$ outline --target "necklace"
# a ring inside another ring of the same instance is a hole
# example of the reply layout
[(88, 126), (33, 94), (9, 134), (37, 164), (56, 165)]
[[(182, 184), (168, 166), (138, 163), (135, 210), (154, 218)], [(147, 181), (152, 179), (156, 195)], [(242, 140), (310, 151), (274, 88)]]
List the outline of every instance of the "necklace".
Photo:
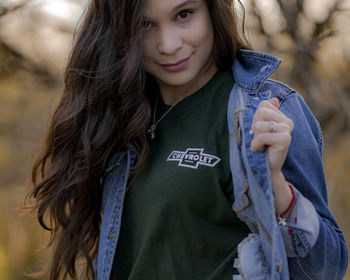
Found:
[(158, 104), (159, 96), (157, 96), (154, 109), (153, 115), (153, 119), (151, 127), (147, 130), (147, 132), (150, 136), (152, 140), (155, 138), (155, 131), (159, 122), (170, 112), (181, 99), (180, 99), (173, 104), (165, 113), (163, 113), (161, 117), (155, 122), (157, 108)]
[(149, 134), (152, 141), (155, 137), (155, 131), (159, 122), (175, 107), (178, 103), (192, 93), (193, 93), (192, 90), (194, 88), (195, 84), (189, 87), (189, 89), (185, 92), (189, 92), (190, 94), (183, 95), (183, 97), (178, 100), (164, 113), (163, 114), (157, 121), (158, 122), (155, 122), (157, 107), (158, 105), (159, 95), (157, 95), (153, 115), (153, 119), (151, 127), (147, 130), (147, 134)]

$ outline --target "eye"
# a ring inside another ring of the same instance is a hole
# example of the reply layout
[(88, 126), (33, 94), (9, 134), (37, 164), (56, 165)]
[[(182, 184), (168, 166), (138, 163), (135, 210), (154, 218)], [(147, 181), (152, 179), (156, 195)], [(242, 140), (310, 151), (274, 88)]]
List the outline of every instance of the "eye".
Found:
[(144, 20), (142, 23), (142, 28), (145, 30), (149, 30), (153, 28), (154, 26), (154, 24), (147, 20)]
[(142, 27), (145, 28), (146, 28), (150, 27), (151, 23), (148, 21), (143, 21), (142, 23)]
[(189, 10), (184, 10), (180, 12), (179, 12), (177, 16), (180, 20), (183, 20), (188, 18), (189, 16), (193, 14), (193, 11)]

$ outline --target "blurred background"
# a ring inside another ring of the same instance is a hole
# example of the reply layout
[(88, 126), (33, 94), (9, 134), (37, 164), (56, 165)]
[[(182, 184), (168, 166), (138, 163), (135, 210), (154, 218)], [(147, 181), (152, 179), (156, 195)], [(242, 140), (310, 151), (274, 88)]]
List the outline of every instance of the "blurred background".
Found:
[[(62, 91), (63, 71), (71, 45), (74, 29), (87, 4), (87, 0), (0, 0), (0, 279), (30, 279), (25, 273), (38, 271), (48, 258), (48, 251), (44, 249), (49, 236), (37, 225), (35, 218), (21, 215), (19, 210), (23, 205), (23, 201), (28, 185), (31, 166), (43, 140), (48, 118), (53, 111)], [(246, 35), (256, 50), (267, 52), (283, 58), (283, 63), (274, 77), (292, 86), (301, 93), (321, 124), (324, 135), (324, 162), (328, 184), (329, 204), (349, 242), (350, 238), (350, 220), (347, 215), (350, 211), (350, 102), (350, 0), (244, 0), (246, 16)], [(349, 272), (346, 279), (350, 279)]]

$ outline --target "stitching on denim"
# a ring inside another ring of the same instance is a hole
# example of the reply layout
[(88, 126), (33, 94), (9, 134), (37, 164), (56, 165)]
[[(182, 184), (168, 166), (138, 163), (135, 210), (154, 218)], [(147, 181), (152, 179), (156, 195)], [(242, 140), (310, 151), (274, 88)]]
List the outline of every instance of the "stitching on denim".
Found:
[(113, 241), (113, 249), (111, 245), (109, 253), (110, 251), (109, 263), (107, 263), (109, 272), (108, 277), (110, 276), (111, 268), (111, 266), (113, 263), (114, 258), (113, 257), (115, 253), (117, 244), (119, 238), (120, 230), (121, 218), (123, 213), (122, 209), (123, 209), (125, 195), (126, 187), (129, 175), (130, 168), (133, 163), (134, 158), (132, 158), (131, 152), (127, 152), (127, 157), (126, 170), (124, 180), (123, 179), (121, 180), (122, 184), (117, 193), (117, 201), (119, 201), (119, 203), (115, 212), (116, 216), (116, 221), (118, 221), (114, 226), (115, 234), (116, 232), (116, 237), (109, 240)]
[[(309, 251), (311, 246), (310, 246), (309, 242), (302, 231), (297, 229), (294, 229), (293, 232), (293, 236), (292, 234), (293, 240), (293, 245), (295, 249), (295, 251), (299, 257), (302, 257), (306, 256)], [(300, 253), (300, 249), (298, 249), (302, 246), (304, 248), (304, 252), (308, 252), (305, 254), (301, 255)], [(301, 246), (298, 246), (296, 239), (297, 236), (299, 238), (301, 242)]]
[[(113, 211), (112, 220), (110, 221), (118, 221), (112, 228), (115, 232), (112, 232), (112, 238), (108, 238), (107, 241), (107, 253), (105, 259), (108, 257), (108, 261), (106, 262), (105, 263), (104, 276), (106, 271), (106, 270), (110, 270), (110, 267), (113, 260), (109, 257), (114, 253), (113, 246), (114, 248), (113, 243), (117, 242), (116, 238), (118, 234), (116, 230), (119, 226), (119, 222), (121, 220), (116, 217), (122, 214), (120, 212), (122, 205), (122, 203), (117, 203), (117, 204)], [(123, 189), (122, 187), (118, 189), (116, 202), (117, 201), (121, 202), (122, 192), (123, 194)]]
[(283, 105), (284, 105), (287, 98), (294, 93), (294, 94), (298, 94), (296, 93), (298, 92), (292, 91), (288, 92), (284, 92), (284, 95), (283, 99), (280, 100), (280, 108), (281, 110)]
[(269, 79), (266, 80), (265, 83), (275, 85), (273, 86), (277, 86), (278, 85), (281, 89), (282, 87), (282, 92), (278, 93), (277, 98), (278, 96), (281, 106), (283, 102), (291, 93), (295, 93), (297, 92), (293, 89), (289, 87), (283, 83), (279, 81), (274, 80), (269, 78)]
[[(108, 253), (108, 246), (106, 246), (104, 252), (104, 257), (102, 265), (103, 268), (102, 273), (102, 279), (104, 279), (105, 272), (106, 268), (105, 265)], [(111, 184), (110, 185), (114, 184), (113, 183), (113, 180), (111, 180)], [(108, 244), (108, 240), (109, 240), (107, 237), (107, 242)], [(113, 209), (115, 208), (113, 204)], [(112, 211), (112, 215), (113, 217), (113, 213)], [(116, 201), (115, 203), (117, 203)], [(110, 186), (109, 187), (110, 189)]]
[(275, 84), (273, 85), (278, 85), (284, 88), (286, 92), (286, 94), (290, 93), (291, 92), (296, 92), (295, 89), (294, 89), (282, 82), (281, 81), (270, 78), (269, 78), (265, 81), (268, 83)]
[[(114, 241), (114, 237), (113, 239), (111, 238), (107, 238), (106, 251), (106, 252), (103, 264), (104, 269), (103, 270), (103, 279), (105, 278), (106, 270), (108, 270), (110, 261), (107, 261), (108, 258), (109, 260), (109, 256), (111, 253), (111, 247), (112, 247), (110, 243)], [(118, 200), (120, 192), (120, 188), (118, 188), (118, 191), (117, 191), (115, 204), (113, 206), (113, 210), (110, 222), (113, 223), (114, 220), (115, 222), (115, 218), (117, 214), (118, 208), (119, 210)], [(114, 229), (115, 228), (112, 223), (112, 229)], [(118, 226), (119, 223), (117, 222), (116, 226)], [(109, 233), (108, 236), (109, 237)]]
[[(117, 242), (119, 233), (118, 229), (120, 229), (120, 223), (121, 219), (116, 219), (123, 214), (122, 213), (121, 209), (123, 206), (123, 195), (125, 187), (127, 181), (127, 177), (119, 181), (117, 187), (117, 192), (115, 195), (115, 201), (113, 205), (113, 209), (111, 218), (108, 226), (109, 232), (106, 244), (105, 256), (103, 262), (102, 280), (106, 275), (106, 270), (110, 272), (110, 267), (113, 260), (110, 256), (114, 254), (115, 250), (114, 250), (112, 245)], [(125, 169), (127, 170), (126, 173), (128, 176), (128, 167), (130, 167), (130, 154), (128, 154), (127, 163)], [(113, 223), (114, 221), (118, 221), (114, 224)], [(120, 163), (122, 160), (117, 161)], [(111, 185), (114, 182), (112, 181)]]
[(300, 268), (306, 277), (310, 280), (314, 280), (317, 278), (311, 277), (313, 276), (309, 274), (309, 269), (308, 269), (305, 267), (304, 266), (301, 262), (299, 257), (298, 256), (297, 261), (298, 263)]
[[(283, 83), (279, 81), (269, 78), (263, 82), (263, 87), (265, 83), (270, 83), (274, 85), (277, 85), (284, 88), (284, 91), (280, 94), (279, 99), (280, 97), (281, 102), (288, 96), (293, 93), (297, 93), (294, 89), (289, 87)], [(248, 92), (253, 93), (259, 94), (263, 92), (262, 89), (263, 88), (255, 89), (249, 89), (239, 85), (235, 85), (238, 86), (236, 87)]]
[(262, 60), (266, 60), (264, 61), (268, 60), (271, 61), (275, 63), (279, 63), (274, 58), (270, 57), (261, 56), (256, 53), (250, 53), (242, 52), (242, 51), (240, 52), (241, 56), (245, 56), (247, 57), (251, 56), (256, 57)]
[[(108, 263), (106, 261), (109, 255), (109, 248), (110, 248), (109, 244), (111, 239), (109, 238), (107, 238), (107, 242), (104, 256), (103, 263), (102, 279), (106, 278), (105, 277), (106, 270), (108, 267)], [(118, 203), (118, 199), (116, 199), (114, 204), (113, 206), (113, 210), (112, 214), (111, 219), (110, 221), (114, 221), (115, 213), (116, 208)], [(117, 192), (116, 198), (118, 198), (118, 194)], [(112, 181), (111, 185), (113, 183)], [(109, 229), (109, 226), (108, 227)]]
[(239, 89), (249, 92), (257, 93), (261, 93), (261, 90), (259, 89), (250, 89), (246, 88), (242, 85), (243, 86), (237, 85), (236, 84), (237, 88), (241, 88)]

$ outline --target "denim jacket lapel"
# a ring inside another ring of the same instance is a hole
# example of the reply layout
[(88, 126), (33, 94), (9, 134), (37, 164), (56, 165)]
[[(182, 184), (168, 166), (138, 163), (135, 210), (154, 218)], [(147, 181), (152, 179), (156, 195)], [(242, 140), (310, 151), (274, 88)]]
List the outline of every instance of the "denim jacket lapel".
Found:
[(267, 55), (245, 50), (240, 50), (232, 67), (234, 77), (236, 83), (231, 92), (228, 107), (228, 115), (229, 131), (231, 136), (230, 143), (230, 151), (231, 169), (234, 186), (235, 200), (233, 207), (237, 214), (251, 229), (254, 233), (258, 233), (263, 253), (270, 268), (268, 272), (269, 276), (265, 275), (266, 279), (289, 279), (287, 259), (283, 244), (283, 240), (276, 221), (275, 215), (273, 191), (270, 179), (267, 155), (266, 151), (260, 152), (252, 152), (250, 149), (250, 144), (252, 137), (249, 132), (254, 114), (260, 102), (265, 99), (269, 99), (270, 95), (269, 91), (263, 93), (262, 89), (265, 81), (276, 69), (280, 63), (279, 59)]
[(126, 192), (127, 180), (129, 176), (130, 169), (135, 159), (135, 153), (128, 151), (126, 152), (119, 153), (110, 160), (108, 169), (108, 174), (105, 174), (102, 206), (103, 216), (101, 227), (98, 259), (98, 263), (97, 278), (99, 280), (108, 280), (110, 276), (120, 231), (124, 200)]

